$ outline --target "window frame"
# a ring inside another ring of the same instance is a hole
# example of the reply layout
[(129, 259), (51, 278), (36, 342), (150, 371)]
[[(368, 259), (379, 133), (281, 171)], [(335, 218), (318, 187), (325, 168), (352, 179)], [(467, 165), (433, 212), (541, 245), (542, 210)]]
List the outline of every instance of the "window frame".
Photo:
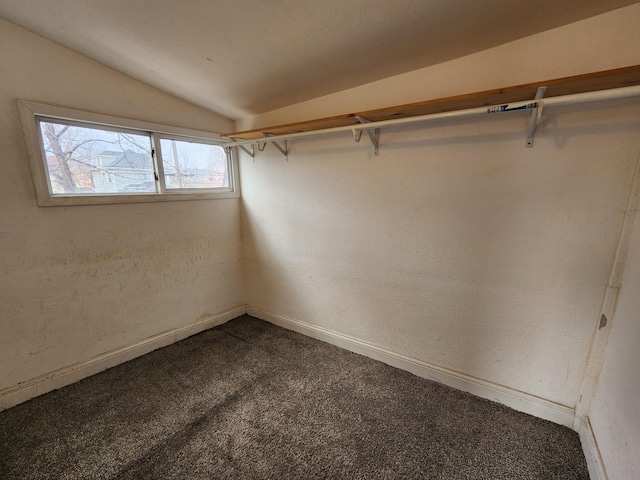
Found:
[[(23, 100), (17, 100), (23, 131), (27, 155), (37, 200), (39, 206), (57, 206), (134, 203), (166, 201), (240, 198), (238, 175), (238, 159), (234, 148), (229, 149), (228, 166), (229, 187), (166, 189), (159, 139), (164, 138), (224, 146), (225, 140), (215, 133), (83, 111)], [(149, 136), (152, 148), (156, 151), (152, 158), (156, 176), (156, 192), (119, 193), (107, 194), (102, 193), (78, 194), (53, 194), (39, 124), (41, 120), (87, 127), (103, 128), (105, 130), (128, 131)]]
[[(157, 186), (161, 191), (169, 193), (181, 193), (188, 194), (198, 192), (212, 191), (213, 192), (231, 188), (230, 187), (196, 188), (191, 188), (187, 187), (179, 188), (167, 188), (164, 164), (162, 153), (161, 140), (173, 140), (181, 142), (188, 142), (191, 140), (197, 140), (197, 143), (208, 145), (221, 146), (223, 142), (216, 140), (200, 138), (188, 137), (172, 134), (153, 132), (152, 137), (153, 147), (155, 151), (154, 160), (157, 171), (159, 177)], [(232, 185), (232, 174), (231, 169), (228, 169), (229, 184)]]

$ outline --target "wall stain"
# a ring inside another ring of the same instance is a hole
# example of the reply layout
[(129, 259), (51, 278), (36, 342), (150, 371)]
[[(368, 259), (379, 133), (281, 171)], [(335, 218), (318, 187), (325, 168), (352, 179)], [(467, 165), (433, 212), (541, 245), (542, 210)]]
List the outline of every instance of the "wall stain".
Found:
[(602, 313), (599, 325), (599, 330), (600, 330), (606, 326), (608, 322), (608, 321), (607, 317), (603, 314)]

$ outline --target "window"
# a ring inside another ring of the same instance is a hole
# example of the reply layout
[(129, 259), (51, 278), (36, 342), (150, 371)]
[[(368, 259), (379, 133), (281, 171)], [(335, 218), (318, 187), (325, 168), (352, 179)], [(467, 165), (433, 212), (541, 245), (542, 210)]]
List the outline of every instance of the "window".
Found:
[(227, 166), (227, 156), (224, 150), (219, 144), (198, 142), (188, 139), (183, 139), (172, 137), (160, 136), (160, 149), (164, 182), (167, 190), (180, 189), (229, 188), (229, 170)]
[(19, 102), (30, 164), (39, 205), (43, 206), (218, 198), (239, 198), (236, 180), (237, 163), (230, 149), (225, 150), (223, 141), (214, 134), (78, 111), (29, 102)]

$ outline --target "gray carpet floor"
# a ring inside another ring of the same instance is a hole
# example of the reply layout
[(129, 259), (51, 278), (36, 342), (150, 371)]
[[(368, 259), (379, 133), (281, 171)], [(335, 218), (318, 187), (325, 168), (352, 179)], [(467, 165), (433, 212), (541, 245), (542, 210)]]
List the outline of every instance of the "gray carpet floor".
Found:
[(578, 435), (569, 429), (453, 389), (245, 315), (230, 322), (0, 413), (0, 478), (7, 479), (515, 479), (589, 479)]

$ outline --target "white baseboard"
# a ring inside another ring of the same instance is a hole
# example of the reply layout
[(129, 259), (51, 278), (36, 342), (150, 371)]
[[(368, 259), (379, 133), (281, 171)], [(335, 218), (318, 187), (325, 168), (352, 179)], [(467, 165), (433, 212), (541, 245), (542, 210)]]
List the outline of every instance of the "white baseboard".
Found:
[(76, 382), (80, 380), (163, 347), (167, 346), (203, 331), (224, 323), (246, 313), (246, 305), (242, 305), (186, 326), (160, 333), (136, 343), (129, 345), (101, 354), (89, 359), (48, 373), (0, 391), (0, 411), (4, 410), (35, 397)]
[(593, 430), (588, 417), (577, 418), (578, 430), (583, 450), (586, 460), (590, 477), (591, 480), (608, 480), (608, 479)]
[(374, 359), (424, 378), (430, 379), (465, 392), (503, 404), (516, 410), (572, 428), (574, 420), (574, 409), (522, 392), (503, 386), (475, 378), (393, 352), (346, 335), (272, 313), (247, 305), (247, 313), (255, 317), (290, 330), (309, 336)]

